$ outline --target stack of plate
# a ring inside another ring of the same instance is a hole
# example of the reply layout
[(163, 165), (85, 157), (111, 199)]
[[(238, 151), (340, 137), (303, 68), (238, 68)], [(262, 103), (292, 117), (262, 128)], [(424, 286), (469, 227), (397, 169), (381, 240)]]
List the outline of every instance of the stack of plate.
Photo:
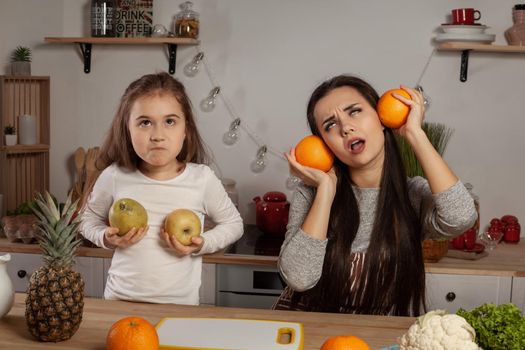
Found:
[(483, 33), (489, 27), (479, 24), (467, 25), (442, 24), (440, 27), (443, 33), (438, 33), (435, 40), (440, 42), (445, 41), (473, 42), (481, 43), (492, 43), (495, 39), (495, 35), (491, 34)]

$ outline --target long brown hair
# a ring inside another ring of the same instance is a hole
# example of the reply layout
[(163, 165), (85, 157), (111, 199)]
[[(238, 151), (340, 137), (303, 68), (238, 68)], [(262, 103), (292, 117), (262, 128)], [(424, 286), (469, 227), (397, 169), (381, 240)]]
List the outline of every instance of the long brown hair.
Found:
[[(143, 97), (164, 94), (173, 96), (181, 106), (186, 123), (185, 138), (182, 149), (177, 157), (178, 161), (208, 164), (208, 156), (204, 148), (204, 144), (196, 126), (191, 103), (183, 84), (165, 72), (145, 75), (134, 81), (128, 86), (120, 100), (120, 104), (104, 141), (100, 149), (96, 163), (97, 170), (101, 171), (113, 163), (131, 171), (138, 169), (141, 160), (134, 150), (129, 129), (130, 112), (136, 100)], [(86, 202), (94, 184), (94, 180), (83, 193), (82, 205)]]
[[(335, 168), (338, 179), (336, 193), (331, 209), (328, 233), (328, 241), (321, 278), (315, 287), (303, 294), (303, 300), (312, 311), (338, 312), (342, 309), (357, 313), (370, 314), (419, 315), (422, 306), (425, 310), (425, 276), (421, 245), (422, 238), (420, 224), (408, 195), (407, 177), (396, 141), (392, 130), (385, 127), (385, 157), (381, 179), (376, 214), (362, 272), (353, 291), (349, 282), (351, 270), (351, 247), (358, 231), (360, 220), (357, 200), (352, 187), (352, 182), (347, 165), (336, 159)], [(307, 106), (307, 117), (312, 133), (321, 136), (315, 122), (314, 109), (319, 100), (338, 87), (348, 86), (356, 89), (375, 109), (380, 96), (368, 83), (356, 77), (343, 75), (334, 77), (320, 85), (313, 93)]]

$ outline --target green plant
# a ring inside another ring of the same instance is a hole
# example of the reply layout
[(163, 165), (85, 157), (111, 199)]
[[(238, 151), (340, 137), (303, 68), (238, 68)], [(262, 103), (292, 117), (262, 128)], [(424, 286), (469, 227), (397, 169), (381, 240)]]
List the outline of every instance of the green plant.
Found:
[(31, 51), (32, 50), (27, 47), (21, 46), (19, 46), (12, 52), (11, 57), (11, 61), (14, 62), (31, 62)]
[(16, 129), (15, 127), (11, 125), (8, 125), (4, 127), (4, 134), (7, 135), (15, 135), (16, 133)]
[[(453, 129), (449, 128), (443, 124), (439, 123), (423, 122), (422, 127), (429, 140), (439, 154), (442, 156), (453, 133)], [(396, 136), (407, 175), (408, 177), (420, 176), (424, 177), (424, 172), (411, 146), (405, 139), (399, 136)]]

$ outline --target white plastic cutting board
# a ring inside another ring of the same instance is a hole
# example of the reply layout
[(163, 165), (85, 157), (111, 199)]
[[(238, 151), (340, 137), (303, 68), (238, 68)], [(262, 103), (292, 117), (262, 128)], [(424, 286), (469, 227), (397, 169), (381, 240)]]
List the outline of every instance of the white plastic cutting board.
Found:
[(164, 318), (156, 326), (160, 341), (160, 349), (191, 349), (208, 350), (212, 349), (247, 350), (303, 350), (303, 325), (299, 323), (259, 320), (212, 318)]

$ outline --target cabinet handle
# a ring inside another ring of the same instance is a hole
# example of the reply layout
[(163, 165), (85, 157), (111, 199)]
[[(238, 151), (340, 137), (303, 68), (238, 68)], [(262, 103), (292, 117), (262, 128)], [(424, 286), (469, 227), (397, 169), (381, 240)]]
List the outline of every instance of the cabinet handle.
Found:
[(451, 302), (455, 300), (456, 296), (457, 295), (453, 292), (448, 292), (446, 295), (446, 300), (449, 302)]
[(19, 270), (17, 273), (17, 274), (19, 278), (23, 278), (26, 277), (27, 273), (25, 270)]

